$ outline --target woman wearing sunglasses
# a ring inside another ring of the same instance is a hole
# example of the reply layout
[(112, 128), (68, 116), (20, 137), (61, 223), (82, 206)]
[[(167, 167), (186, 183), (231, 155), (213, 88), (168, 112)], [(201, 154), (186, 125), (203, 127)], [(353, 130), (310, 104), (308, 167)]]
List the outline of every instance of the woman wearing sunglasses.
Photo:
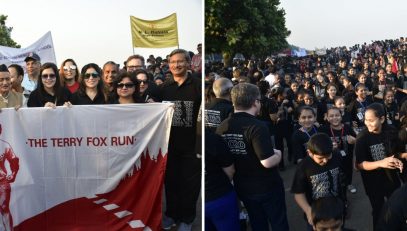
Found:
[(139, 93), (139, 86), (138, 82), (134, 73), (124, 72), (122, 72), (117, 78), (114, 83), (114, 92), (113, 90), (114, 95), (112, 101), (111, 99), (111, 103), (116, 104), (142, 103), (145, 102), (140, 98)]
[(79, 88), (72, 96), (71, 104), (76, 105), (83, 105), (102, 104), (106, 104), (106, 96), (103, 89), (104, 89), (103, 82), (101, 78), (102, 71), (98, 65), (94, 63), (89, 63), (82, 68), (81, 73), (81, 79), (79, 84)]
[(50, 107), (54, 108), (57, 106), (61, 106), (65, 104), (71, 104), (69, 103), (71, 96), (71, 94), (67, 88), (60, 86), (60, 80), (57, 66), (53, 63), (46, 63), (41, 66), (40, 73), (40, 79), (37, 84), (37, 88), (31, 93), (28, 99), (27, 106), (30, 107)]
[(63, 86), (67, 88), (71, 93), (73, 93), (77, 91), (79, 87), (79, 83), (78, 79), (79, 77), (79, 73), (78, 68), (75, 61), (72, 59), (66, 59), (66, 60), (62, 62), (59, 72), (61, 86)]

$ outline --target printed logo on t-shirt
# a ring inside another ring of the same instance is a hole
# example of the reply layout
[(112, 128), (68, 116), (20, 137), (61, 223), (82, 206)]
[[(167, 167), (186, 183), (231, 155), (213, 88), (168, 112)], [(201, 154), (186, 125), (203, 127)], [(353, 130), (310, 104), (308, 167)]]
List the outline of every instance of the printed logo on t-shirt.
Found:
[(223, 134), (222, 136), (223, 138), (226, 142), (230, 150), (233, 154), (240, 155), (246, 155), (247, 153), (246, 149), (246, 145), (244, 141), (243, 136), (242, 134)]
[(193, 110), (194, 102), (192, 101), (170, 101), (175, 104), (175, 107), (173, 117), (172, 126), (175, 127), (192, 127), (193, 125)]
[(210, 127), (218, 127), (218, 126), (221, 122), (221, 118), (220, 111), (210, 110), (205, 110), (205, 126)]
[(312, 196), (313, 200), (315, 200), (319, 198), (333, 196), (338, 196), (338, 183), (339, 169), (338, 167), (328, 171), (314, 175), (310, 176), (311, 183), (312, 189)]
[(385, 148), (383, 144), (384, 143), (379, 143), (381, 144), (378, 144), (370, 146), (370, 149), (372, 157), (373, 160), (376, 161), (384, 159), (386, 156), (385, 152)]

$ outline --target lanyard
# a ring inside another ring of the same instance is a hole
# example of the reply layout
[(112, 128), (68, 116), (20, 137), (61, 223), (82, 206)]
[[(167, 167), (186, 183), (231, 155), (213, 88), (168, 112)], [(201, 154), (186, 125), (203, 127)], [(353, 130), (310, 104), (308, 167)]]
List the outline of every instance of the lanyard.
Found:
[(332, 137), (334, 140), (338, 145), (338, 148), (342, 142), (342, 138), (344, 134), (344, 128), (342, 125), (341, 134), (341, 135), (338, 140), (337, 140), (335, 135), (331, 126), (330, 127), (331, 132), (332, 136)]
[(358, 102), (361, 106), (364, 112), (365, 111), (365, 107), (366, 108), (364, 104), (366, 101), (366, 100), (362, 102), (361, 102), (357, 100)]
[[(307, 131), (305, 128), (304, 128), (302, 126), (300, 130), (305, 133), (307, 134), (308, 138), (312, 137), (311, 136)], [(314, 126), (312, 126), (313, 130), (313, 134), (315, 134), (317, 132)]]

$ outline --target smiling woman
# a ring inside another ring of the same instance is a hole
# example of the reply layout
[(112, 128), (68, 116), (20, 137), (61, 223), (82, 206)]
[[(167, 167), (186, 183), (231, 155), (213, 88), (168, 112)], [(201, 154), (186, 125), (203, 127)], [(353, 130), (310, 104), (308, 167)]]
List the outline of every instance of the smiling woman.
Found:
[(27, 104), (28, 107), (52, 107), (61, 106), (65, 104), (63, 103), (69, 102), (71, 97), (71, 93), (65, 88), (60, 85), (59, 75), (57, 66), (53, 63), (45, 63), (40, 70), (40, 76), (41, 80), (38, 81), (38, 85), (36, 89), (30, 94)]
[(106, 95), (104, 91), (104, 85), (101, 79), (102, 71), (98, 65), (94, 63), (91, 63), (84, 66), (81, 71), (81, 78), (79, 88), (72, 96), (71, 104), (76, 105), (81, 105), (102, 104), (106, 104)]
[(135, 75), (135, 73), (130, 72), (122, 72), (118, 77), (114, 83), (114, 92), (113, 90), (114, 95), (112, 99), (111, 98), (111, 103), (116, 104), (142, 103), (143, 101), (141, 99), (139, 94), (140, 88), (139, 84)]

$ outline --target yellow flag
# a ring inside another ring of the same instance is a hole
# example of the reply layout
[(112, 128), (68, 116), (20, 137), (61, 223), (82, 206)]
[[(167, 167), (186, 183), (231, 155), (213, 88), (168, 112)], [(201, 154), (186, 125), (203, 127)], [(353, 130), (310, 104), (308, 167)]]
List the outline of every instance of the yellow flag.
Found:
[(178, 46), (178, 37), (177, 22), (176, 13), (164, 18), (156, 20), (145, 20), (130, 16), (131, 27), (133, 47), (159, 48), (170, 47)]

